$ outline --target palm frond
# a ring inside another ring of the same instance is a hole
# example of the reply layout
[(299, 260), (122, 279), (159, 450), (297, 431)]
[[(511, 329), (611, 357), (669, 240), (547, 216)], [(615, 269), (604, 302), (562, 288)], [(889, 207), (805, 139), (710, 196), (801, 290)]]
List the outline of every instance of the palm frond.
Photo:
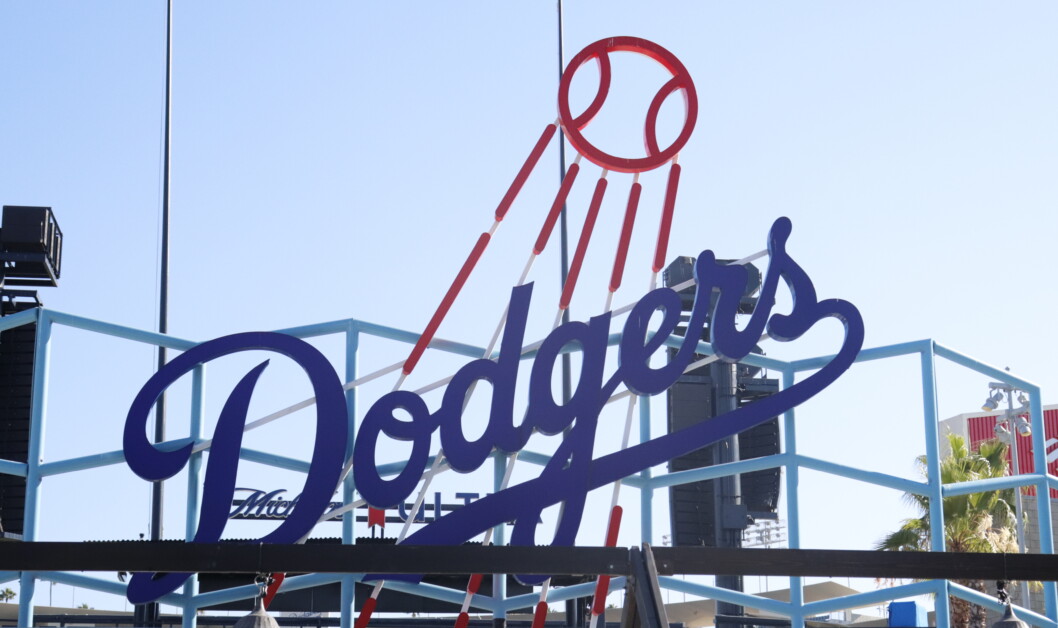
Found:
[[(1016, 516), (1012, 507), (1015, 497), (1014, 490), (1006, 489), (946, 497), (943, 501), (943, 512), (945, 545), (948, 551), (979, 552), (1006, 552), (1012, 540), (1016, 547)], [(956, 484), (976, 480), (1007, 476), (1007, 445), (997, 440), (982, 442), (977, 451), (971, 451), (964, 437), (948, 433), (950, 452), (940, 463), (940, 479), (943, 484)], [(890, 551), (909, 551), (929, 549), (931, 536), (929, 510), (930, 502), (927, 497), (905, 492), (904, 501), (922, 514), (919, 518), (905, 520), (899, 529), (877, 543), (876, 549)], [(926, 456), (918, 456), (916, 466), (923, 477), (927, 477)]]

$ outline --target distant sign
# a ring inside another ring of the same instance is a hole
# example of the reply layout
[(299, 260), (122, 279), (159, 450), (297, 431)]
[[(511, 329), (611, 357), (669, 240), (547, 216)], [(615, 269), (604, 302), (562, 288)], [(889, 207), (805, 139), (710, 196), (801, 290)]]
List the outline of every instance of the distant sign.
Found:
[[(241, 499), (234, 499), (228, 518), (232, 520), (285, 520), (296, 507), (300, 499), (300, 494), (287, 499), (287, 489), (266, 490), (249, 488), (236, 488), (235, 492), (244, 494)], [(442, 513), (462, 507), (479, 498), (481, 494), (474, 492), (457, 492), (454, 497), (461, 502), (442, 504), (442, 493), (438, 491), (433, 493), (433, 501), (421, 504), (413, 520), (416, 523), (428, 523), (437, 519)], [(402, 522), (407, 520), (409, 511), (414, 504), (403, 503), (398, 505), (395, 517), (386, 517), (391, 522)], [(331, 502), (321, 521), (341, 521), (341, 513), (327, 518), (327, 514), (343, 506), (342, 502)], [(432, 514), (427, 518), (427, 512)]]

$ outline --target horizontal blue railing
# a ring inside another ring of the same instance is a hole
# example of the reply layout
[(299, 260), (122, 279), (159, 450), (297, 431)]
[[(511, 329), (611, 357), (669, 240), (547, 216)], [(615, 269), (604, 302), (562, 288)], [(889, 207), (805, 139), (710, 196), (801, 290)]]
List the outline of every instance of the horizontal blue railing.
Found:
[(790, 603), (759, 596), (685, 580), (668, 576), (658, 578), (660, 584), (667, 590), (695, 595), (702, 597), (758, 609), (772, 613), (789, 616), (793, 607)]
[(810, 469), (828, 474), (918, 495), (928, 495), (928, 483), (915, 481), (879, 472), (864, 470), (798, 454), (794, 458), (801, 469)]
[[(948, 582), (947, 589), (950, 594), (998, 613), (1004, 613), (1005, 606), (992, 596), (952, 582)], [(1036, 625), (1051, 628), (1058, 628), (1058, 622), (1017, 605), (1013, 605), (1018, 618)]]
[(846, 609), (870, 606), (893, 600), (936, 593), (943, 588), (943, 581), (922, 581), (878, 590), (860, 593), (807, 603), (802, 608), (802, 612), (809, 616), (820, 615)]
[(15, 476), (26, 477), (28, 471), (28, 467), (27, 463), (13, 461), (0, 459), (0, 474), (15, 475)]

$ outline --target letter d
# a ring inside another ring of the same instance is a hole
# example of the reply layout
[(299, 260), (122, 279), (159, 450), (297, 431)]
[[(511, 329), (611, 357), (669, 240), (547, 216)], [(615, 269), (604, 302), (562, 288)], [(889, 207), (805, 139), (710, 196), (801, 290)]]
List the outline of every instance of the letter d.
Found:
[[(470, 472), (480, 467), (492, 450), (494, 445), (507, 452), (517, 451), (525, 445), (530, 434), (530, 426), (525, 423), (515, 427), (513, 414), (514, 396), (520, 358), (532, 288), (532, 283), (513, 288), (499, 356), (497, 360), (479, 359), (466, 364), (456, 374), (446, 389), (441, 408), (434, 414), (440, 425), (441, 446), (452, 468), (461, 472)], [(470, 442), (465, 438), (462, 428), (462, 414), (470, 389), (479, 380), (487, 381), (492, 387), (490, 419), (484, 433), (477, 440)]]

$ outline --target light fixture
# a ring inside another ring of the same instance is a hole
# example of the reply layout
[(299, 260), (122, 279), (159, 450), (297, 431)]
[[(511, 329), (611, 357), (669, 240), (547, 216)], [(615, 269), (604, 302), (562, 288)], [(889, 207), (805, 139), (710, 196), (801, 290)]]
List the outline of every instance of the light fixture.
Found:
[(983, 411), (991, 412), (996, 410), (1003, 399), (1003, 392), (998, 390), (991, 395), (981, 407)]
[(1012, 607), (1009, 602), (1006, 604), (1003, 617), (992, 625), (992, 628), (1029, 628), (1027, 623), (1017, 618), (1013, 611)]
[(1024, 416), (1018, 415), (1015, 420), (1016, 428), (1018, 433), (1022, 436), (1026, 437), (1031, 436), (1031, 424)]
[(61, 273), (61, 265), (63, 236), (50, 207), (10, 206), (4, 205), (0, 222), (0, 259), (3, 263), (2, 273), (4, 286), (56, 287)]
[(997, 599), (1006, 606), (1003, 617), (992, 625), (992, 628), (1029, 628), (1027, 623), (1017, 618), (1013, 610), (1007, 593), (1005, 589), (1006, 582), (1002, 580), (998, 580), (996, 584), (997, 588)]
[(275, 619), (268, 615), (263, 606), (263, 601), (261, 596), (257, 596), (254, 610), (249, 614), (239, 619), (235, 624), (235, 628), (279, 628), (279, 625)]
[(1018, 395), (1017, 400), (1020, 405), (1024, 406), (1028, 405), (1029, 401), (1024, 392), (1019, 392)]
[(1010, 436), (1010, 432), (1006, 425), (1006, 422), (998, 422), (994, 427), (994, 433), (997, 438), (1001, 440), (1007, 440)]
[(267, 579), (260, 573), (255, 581), (259, 588), (259, 592), (255, 599), (254, 610), (249, 614), (239, 619), (234, 626), (236, 628), (279, 628), (278, 622), (267, 613), (264, 607), (264, 597), (267, 590)]

